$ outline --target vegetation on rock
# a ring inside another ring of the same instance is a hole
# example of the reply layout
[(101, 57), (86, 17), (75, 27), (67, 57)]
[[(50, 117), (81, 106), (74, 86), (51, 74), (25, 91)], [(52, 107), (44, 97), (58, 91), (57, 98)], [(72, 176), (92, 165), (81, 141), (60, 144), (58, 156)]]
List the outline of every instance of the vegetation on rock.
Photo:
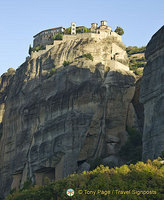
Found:
[(34, 53), (36, 50), (38, 52), (39, 50), (43, 50), (47, 49), (43, 46), (37, 46), (32, 49)]
[(134, 47), (132, 46), (130, 46), (126, 48), (127, 53), (130, 61), (129, 64), (130, 71), (131, 69), (136, 75), (141, 76), (143, 75), (143, 70), (146, 64), (146, 62), (144, 54), (146, 48), (145, 46), (141, 47), (134, 46)]
[[(76, 29), (76, 33), (85, 33), (90, 32), (92, 31), (88, 28), (84, 26), (82, 27), (77, 27)], [(67, 28), (64, 32), (66, 34), (71, 34), (71, 27)]]
[(93, 61), (93, 55), (92, 57), (91, 53), (86, 53), (88, 54), (84, 54), (83, 53), (82, 58), (86, 58)]
[(77, 27), (76, 32), (79, 33), (83, 33), (90, 32), (92, 31), (88, 28), (84, 26), (82, 27)]
[(30, 43), (29, 47), (29, 51), (28, 52), (30, 56), (32, 52), (32, 48)]
[(56, 73), (56, 69), (57, 68), (53, 67), (50, 72), (50, 76), (51, 76)]
[(70, 63), (70, 61), (64, 61), (63, 64), (63, 66), (68, 66)]
[[(54, 182), (48, 184), (40, 187), (35, 185), (33, 187), (32, 185), (27, 189), (23, 189), (19, 191), (14, 192), (7, 197), (6, 200), (57, 200), (70, 199), (66, 194), (67, 189), (70, 188), (74, 189), (75, 195), (71, 197), (72, 200), (90, 200), (94, 198), (94, 200), (112, 199), (113, 200), (157, 200), (155, 199), (161, 200), (163, 199), (164, 177), (164, 167), (161, 161), (161, 157), (156, 160), (152, 161), (148, 160), (147, 163), (139, 162), (134, 165), (132, 164), (128, 165), (124, 165), (119, 168), (117, 167), (113, 168), (105, 167), (101, 165), (94, 170), (89, 172), (84, 171), (82, 174), (73, 174), (61, 180)], [(90, 194), (89, 191), (94, 191), (95, 195), (91, 192)], [(121, 193), (125, 192), (126, 194)]]
[(63, 35), (60, 33), (55, 34), (52, 38), (54, 40), (62, 40), (63, 39)]
[(124, 34), (124, 30), (120, 27), (117, 26), (115, 30), (115, 32), (119, 35), (123, 35)]
[(71, 34), (71, 27), (70, 27), (66, 29), (65, 29), (64, 33), (67, 34)]
[(139, 47), (135, 46), (128, 46), (126, 49), (127, 53), (129, 56), (137, 53), (144, 53), (146, 49), (146, 46)]

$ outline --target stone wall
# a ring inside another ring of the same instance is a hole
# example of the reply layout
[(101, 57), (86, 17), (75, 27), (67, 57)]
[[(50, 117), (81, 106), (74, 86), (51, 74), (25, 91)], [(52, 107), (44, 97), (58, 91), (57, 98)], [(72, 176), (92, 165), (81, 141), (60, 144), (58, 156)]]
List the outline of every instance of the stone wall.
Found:
[(46, 38), (45, 38), (40, 37), (35, 39), (34, 38), (33, 47), (41, 46), (52, 45), (53, 43), (53, 39), (48, 37)]
[(103, 32), (98, 33), (100, 34), (96, 33), (79, 33), (75, 35), (64, 35), (63, 37), (63, 41), (65, 41), (77, 39), (83, 39), (90, 38), (99, 39), (103, 39), (107, 37), (113, 37), (119, 41), (121, 41), (121, 36), (114, 32), (105, 32), (101, 31)]

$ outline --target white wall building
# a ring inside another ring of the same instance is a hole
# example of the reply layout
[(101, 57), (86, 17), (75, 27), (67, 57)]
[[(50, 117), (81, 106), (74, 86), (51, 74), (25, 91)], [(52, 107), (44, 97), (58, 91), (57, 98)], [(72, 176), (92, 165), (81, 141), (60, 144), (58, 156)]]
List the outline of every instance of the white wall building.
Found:
[(76, 34), (76, 23), (74, 22), (72, 22), (71, 27), (71, 35)]

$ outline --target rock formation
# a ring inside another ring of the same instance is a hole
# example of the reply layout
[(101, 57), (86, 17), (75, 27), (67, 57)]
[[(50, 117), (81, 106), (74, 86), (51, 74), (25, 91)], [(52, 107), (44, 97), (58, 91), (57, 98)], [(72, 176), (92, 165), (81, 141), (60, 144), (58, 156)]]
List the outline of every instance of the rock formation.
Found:
[[(13, 73), (2, 78), (0, 86), (1, 90), (0, 97), (0, 108), (1, 120), (0, 128), (1, 132), (0, 145), (0, 194), (6, 195), (12, 188), (22, 187), (25, 181), (30, 177), (34, 183), (43, 184), (45, 176), (51, 179), (59, 179), (79, 170), (89, 169), (89, 163), (93, 160), (100, 157), (107, 163), (112, 162), (119, 164), (121, 161), (117, 154), (120, 148), (125, 142), (127, 138), (127, 134), (126, 129), (127, 123), (134, 123), (127, 120), (133, 117), (134, 109), (131, 103), (134, 93), (135, 77), (128, 67), (128, 60), (123, 43), (112, 38), (106, 38), (101, 40), (89, 39), (76, 39), (55, 45), (43, 54), (35, 53)], [(88, 53), (91, 53), (94, 59), (93, 61), (83, 56)], [(62, 66), (64, 61), (70, 61), (69, 66)]]
[(143, 143), (143, 160), (145, 161), (148, 159), (153, 159), (161, 155), (161, 152), (164, 151), (164, 25), (158, 32), (154, 34), (147, 46), (145, 55), (147, 60), (147, 64), (144, 70), (141, 87), (141, 95), (140, 100), (144, 105), (144, 120)]

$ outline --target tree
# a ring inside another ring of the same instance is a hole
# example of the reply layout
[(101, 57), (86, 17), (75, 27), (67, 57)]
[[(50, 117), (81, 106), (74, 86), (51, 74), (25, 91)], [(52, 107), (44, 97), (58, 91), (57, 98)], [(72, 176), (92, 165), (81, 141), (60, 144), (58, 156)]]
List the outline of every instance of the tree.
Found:
[(117, 26), (117, 29), (116, 27), (115, 32), (119, 35), (123, 35), (124, 34), (124, 30), (120, 27)]
[(60, 33), (58, 33), (54, 35), (53, 38), (55, 40), (62, 40), (63, 39), (63, 35)]
[(79, 33), (85, 33), (90, 32), (90, 28), (89, 30), (88, 28), (84, 26), (82, 27), (77, 27), (76, 32)]
[(64, 32), (66, 34), (71, 34), (71, 27), (67, 28)]
[(29, 46), (29, 51), (28, 52), (30, 56), (32, 51), (31, 43)]

